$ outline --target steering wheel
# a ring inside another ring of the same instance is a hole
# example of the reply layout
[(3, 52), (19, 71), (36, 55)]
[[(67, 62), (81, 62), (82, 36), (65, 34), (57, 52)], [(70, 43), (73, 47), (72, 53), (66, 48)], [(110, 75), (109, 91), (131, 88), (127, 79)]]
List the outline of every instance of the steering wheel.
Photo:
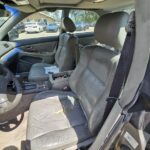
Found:
[[(4, 123), (5, 122), (15, 118), (19, 113), (16, 110), (18, 105), (22, 99), (22, 90), (21, 85), (17, 79), (9, 69), (7, 68), (2, 64), (0, 64), (0, 124)], [(9, 87), (11, 84), (11, 89), (9, 92)]]

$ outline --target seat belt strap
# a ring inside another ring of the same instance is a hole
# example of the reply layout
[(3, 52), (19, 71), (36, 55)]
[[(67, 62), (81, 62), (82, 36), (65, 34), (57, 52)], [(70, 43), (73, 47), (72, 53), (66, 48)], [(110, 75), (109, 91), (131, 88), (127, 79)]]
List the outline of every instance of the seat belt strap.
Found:
[[(121, 106), (120, 107), (119, 101), (116, 101), (116, 102), (113, 107), (110, 114), (109, 113), (108, 117), (104, 123), (104, 124), (98, 134), (94, 142), (89, 149), (90, 150), (102, 150), (109, 149), (112, 144), (116, 138), (117, 136), (120, 132), (123, 126), (126, 122), (128, 122), (132, 115), (127, 113), (127, 109), (126, 108), (124, 112)], [(138, 88), (134, 98), (133, 99), (134, 103), (136, 101), (141, 90), (142, 84), (140, 84)], [(129, 107), (128, 107), (129, 109), (131, 108)]]
[[(119, 100), (120, 94), (124, 86), (129, 72), (133, 57), (134, 52), (135, 40), (135, 12), (132, 12), (130, 15), (128, 25), (127, 34), (126, 38), (120, 58), (116, 71), (112, 85), (109, 95), (108, 99), (107, 97), (106, 113), (104, 114), (106, 119), (103, 126), (98, 134), (98, 136), (93, 144), (90, 148), (90, 150), (99, 150), (103, 149), (103, 147), (105, 143), (106, 142), (102, 140), (105, 139), (106, 141), (108, 135), (111, 131), (122, 119), (126, 114), (121, 115), (123, 110), (119, 104)], [(115, 113), (109, 113), (113, 111)], [(96, 145), (98, 144), (99, 146), (97, 147)], [(101, 142), (99, 141), (101, 138)], [(107, 123), (108, 125), (108, 126), (106, 125)]]
[(128, 24), (127, 29), (127, 34), (123, 48), (122, 52), (121, 53), (120, 59), (116, 71), (109, 95), (109, 97), (107, 99), (107, 104), (106, 109), (107, 114), (105, 113), (106, 118), (114, 104), (115, 104), (116, 100), (118, 100), (120, 96), (120, 94), (125, 84), (127, 77), (128, 76), (132, 61), (135, 47), (135, 12), (132, 12), (130, 15)]

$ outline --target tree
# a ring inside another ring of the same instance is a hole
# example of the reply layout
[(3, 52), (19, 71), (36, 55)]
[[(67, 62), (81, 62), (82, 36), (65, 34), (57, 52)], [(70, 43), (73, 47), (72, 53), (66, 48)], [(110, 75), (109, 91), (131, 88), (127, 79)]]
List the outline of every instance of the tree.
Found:
[(96, 22), (99, 17), (95, 12), (82, 10), (72, 10), (71, 9), (70, 16), (73, 20), (75, 22), (82, 22), (89, 23)]

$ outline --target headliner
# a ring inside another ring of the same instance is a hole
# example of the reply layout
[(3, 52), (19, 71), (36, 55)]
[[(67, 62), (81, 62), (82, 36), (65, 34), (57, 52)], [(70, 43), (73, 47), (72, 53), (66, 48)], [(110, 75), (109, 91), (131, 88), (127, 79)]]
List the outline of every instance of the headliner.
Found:
[(18, 0), (20, 1), (14, 0), (6, 0), (8, 1), (2, 0), (4, 3), (9, 5), (15, 7), (24, 12), (33, 12), (33, 11), (45, 8), (70, 8), (87, 9), (102, 9), (106, 11), (112, 11), (114, 10), (123, 8), (128, 7), (134, 6), (134, 0), (105, 0), (101, 2), (93, 2), (97, 0)]

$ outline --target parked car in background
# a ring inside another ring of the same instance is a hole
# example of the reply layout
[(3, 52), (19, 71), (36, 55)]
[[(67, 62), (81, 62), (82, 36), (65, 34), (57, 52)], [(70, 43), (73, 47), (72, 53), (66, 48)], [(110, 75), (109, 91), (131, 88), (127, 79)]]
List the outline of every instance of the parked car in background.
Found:
[(44, 31), (44, 27), (43, 29), (42, 23), (38, 22), (29, 22), (27, 23), (26, 23), (25, 27), (25, 31), (28, 33), (36, 33), (34, 32), (38, 33)]
[(76, 31), (84, 31), (89, 28), (86, 23), (80, 22), (75, 24), (76, 26)]
[(20, 33), (25, 32), (25, 26), (23, 22), (19, 22), (21, 23), (18, 23), (15, 27), (19, 34)]
[(48, 25), (44, 22), (39, 22), (39, 24), (43, 27), (43, 31), (45, 31), (47, 26)]
[(59, 26), (55, 23), (51, 23), (47, 25), (46, 30), (48, 32), (57, 32), (59, 28)]

